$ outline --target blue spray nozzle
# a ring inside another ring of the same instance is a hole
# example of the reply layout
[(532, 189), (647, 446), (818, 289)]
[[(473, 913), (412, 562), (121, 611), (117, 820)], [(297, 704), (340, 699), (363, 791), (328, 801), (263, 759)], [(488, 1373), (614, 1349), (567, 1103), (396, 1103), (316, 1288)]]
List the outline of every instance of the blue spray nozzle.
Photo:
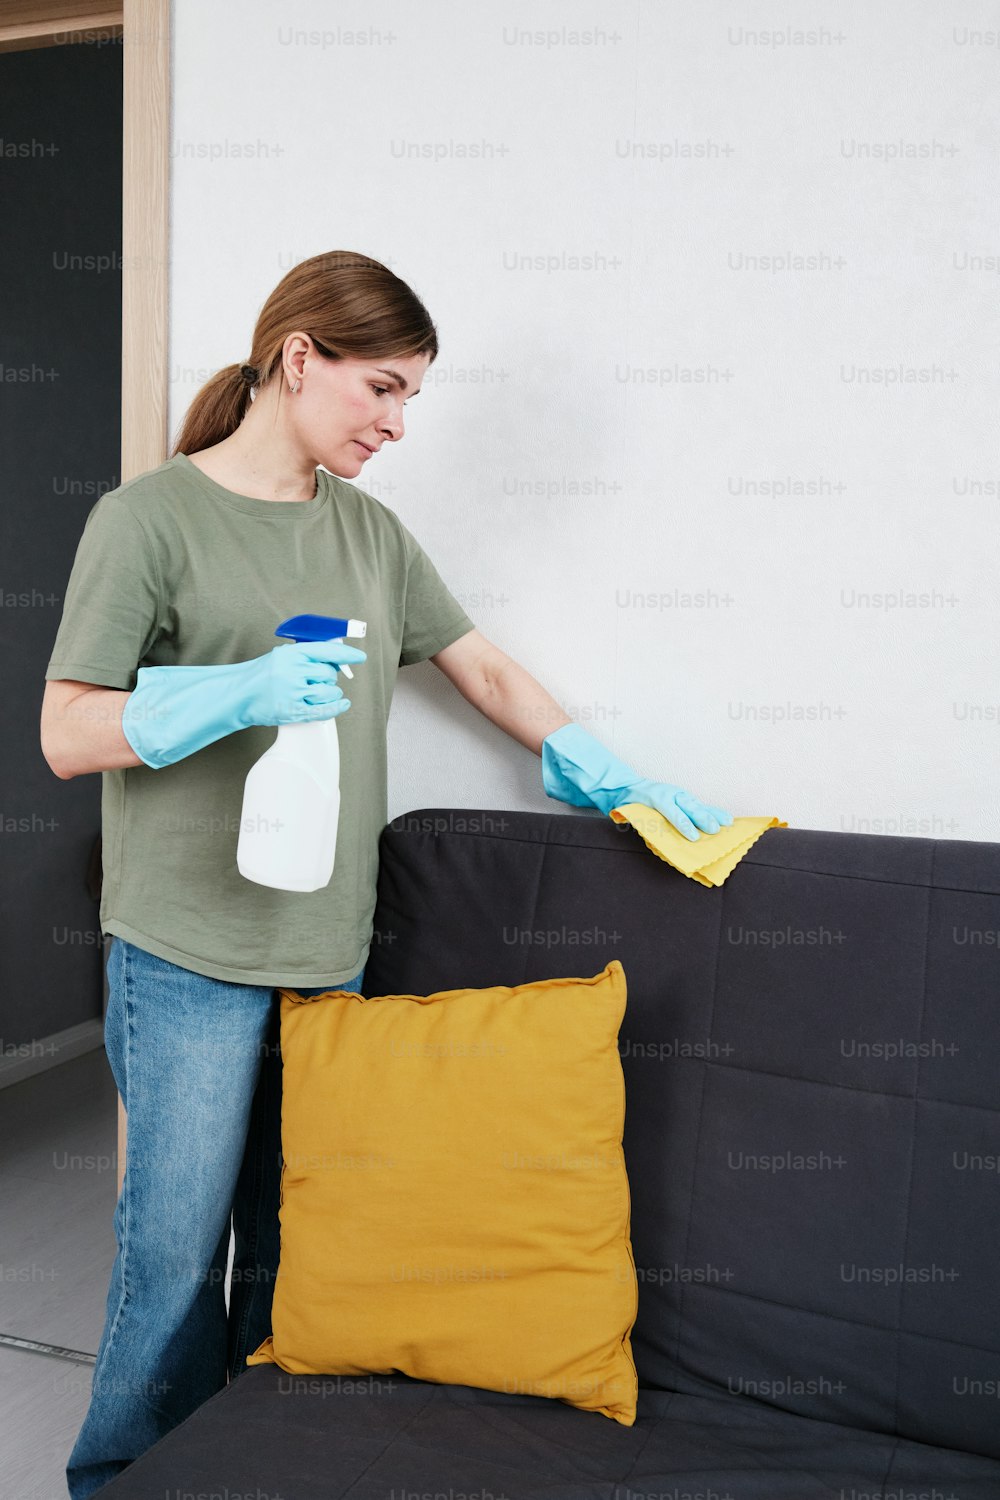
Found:
[(300, 614), (283, 621), (274, 632), (275, 636), (289, 637), (298, 643), (353, 637), (363, 637), (366, 633), (366, 623), (358, 620), (312, 614)]

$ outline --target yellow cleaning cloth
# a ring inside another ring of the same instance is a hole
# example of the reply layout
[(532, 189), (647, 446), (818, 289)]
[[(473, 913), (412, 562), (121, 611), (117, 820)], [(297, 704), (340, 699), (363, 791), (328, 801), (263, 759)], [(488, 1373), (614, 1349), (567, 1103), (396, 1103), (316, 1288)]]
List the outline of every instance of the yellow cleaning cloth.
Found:
[(609, 815), (617, 824), (628, 824), (638, 832), (649, 849), (661, 859), (704, 886), (721, 886), (740, 860), (766, 829), (773, 827), (788, 827), (787, 823), (775, 817), (736, 817), (731, 825), (714, 834), (700, 832), (699, 840), (691, 841), (675, 829), (660, 812), (641, 803), (632, 803), (611, 810)]

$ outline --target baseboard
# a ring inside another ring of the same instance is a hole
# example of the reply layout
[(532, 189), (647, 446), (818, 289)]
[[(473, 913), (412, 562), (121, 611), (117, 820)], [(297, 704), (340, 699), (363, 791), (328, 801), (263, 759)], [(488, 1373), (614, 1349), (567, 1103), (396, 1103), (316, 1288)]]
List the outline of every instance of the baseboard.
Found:
[(46, 1037), (21, 1044), (10, 1044), (9, 1050), (0, 1056), (0, 1089), (19, 1082), (29, 1077), (63, 1063), (104, 1044), (104, 1027), (101, 1019), (93, 1018)]

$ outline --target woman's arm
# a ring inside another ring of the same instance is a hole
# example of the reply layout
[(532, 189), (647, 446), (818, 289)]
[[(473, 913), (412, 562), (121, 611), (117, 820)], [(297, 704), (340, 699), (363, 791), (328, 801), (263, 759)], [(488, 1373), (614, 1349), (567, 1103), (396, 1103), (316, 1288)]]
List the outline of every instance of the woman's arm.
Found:
[(45, 686), (41, 710), (40, 739), (43, 756), (58, 779), (71, 779), (77, 775), (136, 766), (144, 764), (127, 740), (122, 729), (122, 712), (131, 693), (74, 680), (48, 680)]
[(477, 630), (472, 630), (430, 658), (470, 703), (514, 739), (540, 756), (544, 738), (561, 726), (573, 721), (563, 709), (527, 671)]
[(528, 672), (474, 629), (431, 659), (470, 702), (508, 734), (542, 758), (542, 781), (547, 795), (572, 806), (594, 807), (603, 812), (634, 801), (660, 812), (686, 839), (699, 840), (701, 831), (712, 834), (733, 823), (733, 816), (720, 808), (702, 803), (696, 796), (671, 783), (656, 782), (640, 776), (574, 721)]

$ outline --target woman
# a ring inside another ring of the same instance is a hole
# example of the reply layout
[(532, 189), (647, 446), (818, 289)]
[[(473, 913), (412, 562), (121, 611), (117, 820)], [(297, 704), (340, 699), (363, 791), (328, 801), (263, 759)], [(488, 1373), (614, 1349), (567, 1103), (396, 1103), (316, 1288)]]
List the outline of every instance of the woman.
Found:
[[(316, 994), (332, 988), (360, 991), (373, 933), (378, 837), (386, 821), (386, 726), (397, 668), (430, 658), (476, 708), (542, 759), (543, 787), (555, 799), (604, 811), (630, 800), (654, 806), (692, 840), (733, 819), (676, 787), (639, 778), (571, 720), (531, 676), (477, 630), (408, 529), (389, 508), (352, 485), (384, 443), (403, 439), (403, 405), (415, 397), (439, 346), (429, 313), (410, 288), (378, 261), (346, 251), (306, 259), (283, 278), (260, 311), (249, 361), (221, 369), (195, 396), (170, 459), (103, 496), (87, 517), (49, 667), (42, 723), (42, 749), (57, 776), (104, 772), (102, 930), (111, 934), (106, 1049), (128, 1118), (126, 1175), (114, 1217), (118, 1245), (88, 1412), (66, 1468), (71, 1497), (89, 1496), (240, 1372), (268, 1332), (278, 1245), (281, 1080), (276, 985)], [(245, 776), (285, 721), (338, 716), (342, 797), (335, 872), (327, 888), (308, 893), (283, 892), (243, 879), (234, 859)], [(275, 626), (297, 612), (366, 619), (365, 652), (338, 641), (275, 646)], [(224, 1290), (231, 1217), (236, 1246), (228, 1318)], [(344, 663), (356, 664), (349, 700), (336, 680)]]

